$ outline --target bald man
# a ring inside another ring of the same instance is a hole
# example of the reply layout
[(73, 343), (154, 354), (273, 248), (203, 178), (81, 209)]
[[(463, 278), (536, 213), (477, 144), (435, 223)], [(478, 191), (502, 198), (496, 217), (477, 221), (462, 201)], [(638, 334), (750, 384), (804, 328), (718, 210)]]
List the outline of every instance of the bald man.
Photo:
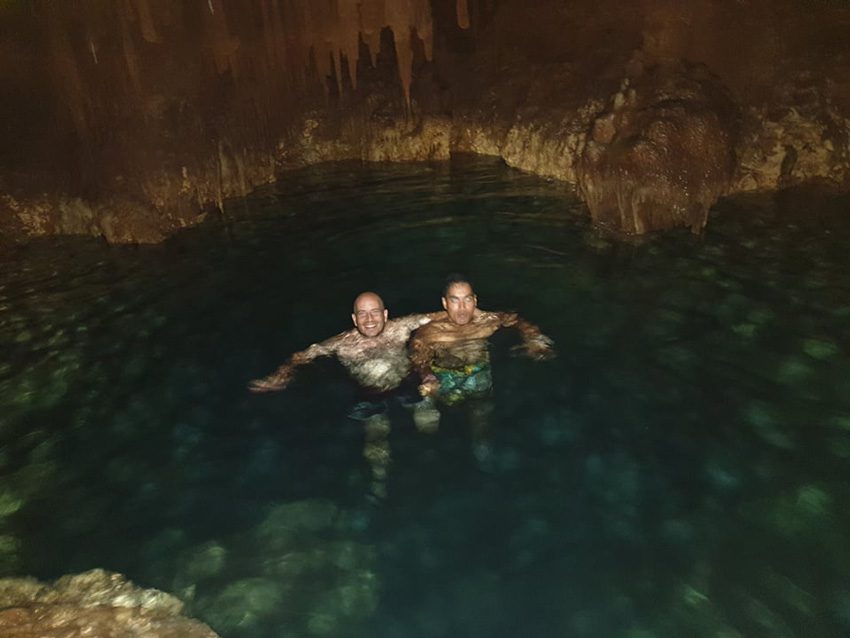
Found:
[(286, 387), (292, 379), (296, 368), (322, 356), (335, 356), (362, 387), (376, 395), (393, 390), (411, 375), (411, 366), (405, 346), (413, 331), (435, 319), (443, 317), (446, 313), (414, 314), (395, 319), (388, 319), (388, 312), (381, 298), (375, 292), (363, 292), (354, 300), (352, 318), (354, 328), (295, 353), (270, 376), (250, 382), (249, 389), (254, 392), (266, 392), (280, 390)]

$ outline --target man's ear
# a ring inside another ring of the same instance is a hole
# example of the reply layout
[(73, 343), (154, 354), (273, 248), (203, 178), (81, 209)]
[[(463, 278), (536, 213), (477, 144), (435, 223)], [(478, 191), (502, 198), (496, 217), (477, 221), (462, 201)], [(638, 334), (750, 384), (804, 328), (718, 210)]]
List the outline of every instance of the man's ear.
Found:
[(388, 310), (386, 309), (385, 308), (383, 313), (384, 315), (384, 321), (386, 322), (388, 319)]
[(442, 307), (445, 309), (447, 309), (447, 302), (445, 297), (443, 297), (441, 298), (442, 302)]
[(357, 324), (356, 320), (356, 316), (353, 312), (351, 316), (353, 324), (356, 326)]

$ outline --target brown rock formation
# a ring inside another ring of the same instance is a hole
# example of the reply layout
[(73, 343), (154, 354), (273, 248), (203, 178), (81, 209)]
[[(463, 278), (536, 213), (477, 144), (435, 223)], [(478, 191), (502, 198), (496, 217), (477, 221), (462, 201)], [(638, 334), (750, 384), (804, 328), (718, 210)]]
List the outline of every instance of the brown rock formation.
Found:
[(649, 231), (684, 226), (695, 232), (701, 231), (707, 222), (709, 208), (728, 190), (734, 170), (737, 116), (734, 104), (721, 85), (701, 67), (658, 66), (644, 73), (641, 63), (636, 62), (637, 71), (624, 81), (622, 90), (614, 96), (610, 108), (597, 117), (579, 163), (578, 188), (598, 225), (631, 234), (642, 234)]
[[(639, 0), (633, 3), (610, 0), (342, 0), (333, 2), (250, 0), (241, 3), (138, 0), (124, 2), (21, 0), (0, 5), (0, 83), (9, 98), (0, 101), (4, 138), (0, 152), (0, 232), (7, 237), (57, 233), (99, 234), (111, 241), (156, 241), (263, 183), (278, 179), (286, 168), (327, 160), (350, 159), (401, 161), (443, 159), (456, 150), (501, 155), (510, 165), (579, 185), (595, 218), (632, 233), (679, 224), (702, 227), (706, 205), (726, 191), (774, 189), (821, 179), (850, 189), (850, 7), (838, 1), (766, 0)], [(728, 99), (744, 114), (736, 138), (725, 115)], [(657, 71), (636, 76), (628, 64), (632, 58)], [(730, 177), (724, 157), (734, 151), (739, 161)], [(640, 138), (640, 150), (628, 160), (624, 147)], [(610, 140), (605, 137), (606, 117), (617, 128)], [(690, 154), (684, 168), (670, 159)], [(712, 158), (691, 152), (695, 143)], [(627, 78), (634, 93), (620, 91)]]
[(82, 574), (62, 577), (49, 586), (29, 578), (13, 579), (0, 579), (0, 635), (6, 638), (215, 638), (217, 634), (200, 622), (180, 616), (183, 606), (182, 602), (170, 595), (156, 590), (138, 588), (118, 574), (96, 569)]

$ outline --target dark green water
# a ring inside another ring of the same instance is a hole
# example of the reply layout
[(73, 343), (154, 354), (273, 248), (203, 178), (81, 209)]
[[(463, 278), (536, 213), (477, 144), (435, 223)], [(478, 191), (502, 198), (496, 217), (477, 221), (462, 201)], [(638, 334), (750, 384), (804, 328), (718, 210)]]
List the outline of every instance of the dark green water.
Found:
[[(630, 244), (615, 243), (592, 231), (577, 202), (558, 186), (484, 160), (429, 166), (330, 165), (290, 174), (286, 182), (232, 207), (225, 221), (190, 230), (157, 247), (122, 248), (80, 238), (37, 242), (0, 259), (0, 571), (43, 578), (100, 567), (125, 573), (137, 583), (175, 592), (225, 637), (450, 637), (839, 637), (850, 628), (850, 201), (742, 200), (717, 206), (704, 237), (675, 232)], [(480, 460), (473, 452), (473, 418), (464, 406), (444, 409), (438, 433), (419, 433), (404, 408), (391, 410), (385, 500), (372, 500), (363, 426), (345, 418), (356, 391), (340, 365), (324, 360), (303, 369), (284, 393), (256, 396), (244, 390), (248, 380), (271, 372), (289, 353), (349, 327), (350, 301), (360, 290), (376, 289), (394, 315), (437, 309), (443, 276), (456, 269), (472, 275), (483, 308), (519, 311), (556, 340), (558, 359), (540, 363), (508, 356), (517, 336), (506, 330), (492, 338), (495, 389), (485, 434), (490, 456)]]

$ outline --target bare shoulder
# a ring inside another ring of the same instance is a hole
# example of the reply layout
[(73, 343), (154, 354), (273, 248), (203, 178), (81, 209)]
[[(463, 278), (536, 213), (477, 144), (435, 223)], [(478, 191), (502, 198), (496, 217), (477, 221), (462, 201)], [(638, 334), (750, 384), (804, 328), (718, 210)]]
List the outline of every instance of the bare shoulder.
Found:
[(414, 334), (414, 338), (417, 339), (429, 338), (435, 335), (443, 333), (447, 330), (451, 329), (453, 324), (449, 321), (448, 316), (442, 313), (442, 316), (436, 319), (433, 319), (419, 327)]
[(508, 313), (478, 309), (473, 321), (480, 324), (488, 324), (501, 323), (508, 316), (513, 313)]
[(332, 350), (342, 346), (355, 344), (362, 340), (362, 335), (355, 329), (351, 329), (342, 332), (322, 342), (319, 344)]
[(410, 332), (431, 321), (431, 319), (429, 315), (422, 313), (417, 313), (391, 319), (387, 323), (387, 327), (393, 330)]

